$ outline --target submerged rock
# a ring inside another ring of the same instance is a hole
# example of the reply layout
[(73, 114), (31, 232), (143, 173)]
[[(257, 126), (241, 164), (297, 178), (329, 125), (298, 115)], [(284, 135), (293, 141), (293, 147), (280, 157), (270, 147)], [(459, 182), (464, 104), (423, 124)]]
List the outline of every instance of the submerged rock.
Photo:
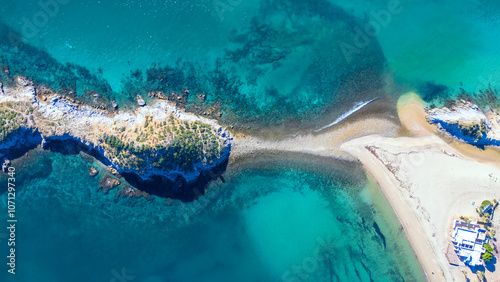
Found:
[(99, 187), (99, 189), (102, 189), (105, 194), (109, 192), (109, 190), (113, 189), (121, 184), (121, 181), (110, 176), (111, 175), (106, 175), (101, 181)]
[(123, 187), (117, 194), (117, 196), (126, 197), (130, 198), (135, 197), (137, 198), (142, 197), (146, 199), (147, 200), (151, 200), (153, 199), (151, 195), (149, 193), (135, 189), (127, 185), (128, 186)]
[(87, 167), (89, 168), (89, 174), (91, 177), (95, 177), (99, 172), (95, 167), (91, 166)]

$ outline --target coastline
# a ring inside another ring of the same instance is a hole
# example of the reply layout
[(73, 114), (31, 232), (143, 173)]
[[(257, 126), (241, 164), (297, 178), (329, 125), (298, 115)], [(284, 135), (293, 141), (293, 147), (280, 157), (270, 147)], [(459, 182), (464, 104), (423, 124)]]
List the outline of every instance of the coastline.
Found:
[(445, 140), (448, 144), (463, 154), (480, 162), (500, 167), (499, 159), (500, 161), (500, 148), (488, 146), (483, 149), (480, 149), (472, 145), (463, 142), (440, 133), (436, 126), (429, 123), (426, 119), (427, 114), (424, 109), (424, 102), (416, 93), (408, 93), (401, 96), (397, 104), (399, 118), (402, 124), (410, 136), (420, 137), (431, 136), (438, 136)]
[[(216, 176), (211, 174), (225, 169), (230, 152), (232, 139), (227, 129), (219, 125), (216, 121), (181, 111), (167, 101), (158, 99), (149, 105), (138, 106), (132, 110), (121, 110), (112, 112), (94, 107), (50, 91), (35, 88), (32, 82), (22, 77), (17, 77), (18, 87), (0, 87), (0, 106), (8, 126), (2, 127), (2, 144), (0, 144), (0, 157), (7, 167), (11, 159), (15, 159), (30, 150), (39, 146), (45, 149), (71, 154), (75, 154), (82, 151), (94, 157), (106, 166), (112, 167), (134, 187), (162, 197), (171, 197), (191, 201), (195, 196), (195, 191), (190, 187), (198, 185), (203, 188), (206, 183)], [(185, 192), (175, 187), (188, 187)]]
[[(78, 127), (71, 127), (70, 119), (83, 109), (73, 109), (67, 114), (60, 114), (69, 104), (58, 98), (50, 104), (39, 103), (36, 108), (43, 115), (38, 122), (48, 118), (64, 121), (66, 128), (56, 128), (48, 132), (55, 136), (64, 136), (69, 134), (85, 140), (85, 130), (92, 124), (100, 124), (104, 130), (112, 131), (114, 121), (127, 122), (132, 120), (139, 125), (143, 124), (148, 114), (166, 119), (170, 113), (180, 120), (193, 122), (201, 120), (211, 126), (219, 138), (230, 140), (231, 153), (227, 152), (230, 163), (241, 157), (250, 156), (256, 153), (268, 154), (297, 153), (349, 161), (360, 160), (369, 175), (375, 179), (399, 219), (429, 281), (457, 280), (464, 275), (457, 269), (450, 271), (444, 253), (448, 239), (448, 227), (452, 219), (460, 215), (471, 216), (475, 209), (469, 204), (473, 201), (479, 202), (486, 198), (495, 197), (493, 178), (495, 183), (500, 179), (500, 165), (494, 162), (499, 151), (491, 147), (481, 151), (472, 146), (454, 141), (449, 144), (437, 136), (439, 131), (425, 120), (426, 115), (421, 101), (416, 94), (405, 94), (398, 102), (398, 110), (399, 118), (374, 116), (346, 120), (341, 123), (317, 133), (309, 133), (276, 140), (266, 139), (238, 134), (231, 140), (229, 133), (214, 121), (187, 114), (164, 102), (160, 102), (137, 110), (132, 113), (120, 113), (112, 117), (108, 117), (96, 111), (84, 108), (89, 114), (84, 116)], [(15, 97), (21, 101), (38, 102), (32, 90)], [(444, 174), (437, 173), (443, 166), (452, 168)], [(11, 102), (12, 96), (3, 96), (3, 102)], [(469, 189), (475, 185), (481, 186), (482, 191)], [(87, 139), (85, 143), (98, 143), (96, 139)], [(401, 137), (407, 135), (413, 137)]]
[(340, 148), (358, 158), (378, 183), (404, 227), (407, 236), (429, 280), (436, 281), (464, 280), (464, 275), (459, 268), (450, 266), (445, 256), (445, 251), (449, 241), (449, 226), (454, 218), (462, 215), (473, 216), (476, 208), (470, 202), (479, 202), (499, 195), (495, 192), (500, 176), (500, 164), (494, 162), (496, 149), (490, 148), (482, 151), (470, 145), (453, 142), (449, 144), (437, 136), (437, 129), (426, 121), (422, 103), (416, 94), (405, 94), (398, 102), (398, 111), (401, 122), (410, 137), (387, 138), (376, 135), (367, 136), (346, 142)]
[(380, 164), (374, 156), (370, 154), (368, 150), (363, 150), (364, 145), (369, 143), (379, 136), (370, 136), (368, 137), (355, 140), (346, 143), (341, 146), (342, 149), (357, 157), (363, 164), (368, 174), (375, 180), (389, 202), (394, 212), (398, 218), (405, 231), (405, 233), (416, 254), (422, 268), (429, 281), (445, 281), (446, 279), (441, 268), (437, 267), (438, 263), (434, 258), (436, 257), (434, 250), (428, 241), (422, 238), (421, 234), (425, 233), (411, 207), (405, 201), (405, 196), (398, 190), (398, 186), (386, 171), (384, 166)]

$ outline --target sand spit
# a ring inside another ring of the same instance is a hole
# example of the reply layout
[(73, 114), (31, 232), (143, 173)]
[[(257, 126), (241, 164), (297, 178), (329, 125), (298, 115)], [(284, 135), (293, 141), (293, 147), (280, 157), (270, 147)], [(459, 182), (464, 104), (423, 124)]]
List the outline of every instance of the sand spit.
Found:
[(242, 155), (256, 153), (260, 151), (276, 151), (297, 152), (326, 157), (330, 157), (352, 161), (356, 160), (353, 156), (340, 149), (340, 145), (346, 141), (364, 136), (368, 134), (379, 134), (393, 137), (397, 136), (400, 126), (397, 121), (383, 118), (369, 118), (371, 119), (357, 120), (333, 127), (316, 134), (298, 135), (279, 140), (272, 140), (249, 136), (237, 135), (233, 139), (231, 158), (236, 158)]
[[(367, 136), (344, 143), (340, 148), (359, 159), (378, 182), (401, 221), (408, 237), (430, 281), (466, 281), (461, 270), (468, 270), (470, 278), (471, 270), (450, 266), (445, 256), (446, 249), (450, 241), (451, 222), (456, 216), (474, 216), (476, 208), (483, 199), (500, 198), (500, 166), (495, 154), (497, 150), (490, 148), (482, 152), (472, 146), (458, 143), (451, 145), (436, 135), (437, 129), (426, 122), (424, 108), (414, 93), (402, 97), (398, 105), (401, 122), (414, 137), (387, 138), (376, 135)], [(487, 277), (493, 278), (498, 273), (487, 273)]]

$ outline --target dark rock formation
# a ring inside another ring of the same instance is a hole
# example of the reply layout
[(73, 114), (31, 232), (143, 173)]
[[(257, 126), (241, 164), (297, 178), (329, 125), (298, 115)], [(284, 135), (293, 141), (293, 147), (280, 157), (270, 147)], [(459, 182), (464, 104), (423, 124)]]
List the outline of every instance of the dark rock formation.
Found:
[(122, 177), (116, 169), (112, 167), (107, 167), (107, 172), (117, 177), (118, 178), (122, 178)]
[(99, 189), (102, 189), (105, 195), (106, 194), (110, 191), (109, 190), (113, 189), (121, 184), (121, 181), (110, 176), (111, 175), (106, 175), (101, 181), (99, 187)]

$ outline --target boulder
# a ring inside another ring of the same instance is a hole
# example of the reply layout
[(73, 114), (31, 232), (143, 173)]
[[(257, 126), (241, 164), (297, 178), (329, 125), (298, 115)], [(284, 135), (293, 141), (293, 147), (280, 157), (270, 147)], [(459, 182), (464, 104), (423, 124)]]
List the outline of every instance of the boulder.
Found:
[(146, 103), (143, 98), (139, 95), (137, 95), (137, 101), (139, 106), (141, 106), (141, 107), (146, 105)]
[(118, 104), (117, 104), (115, 99), (114, 98), (111, 102), (113, 109), (116, 110), (118, 109)]
[(107, 175), (101, 180), (101, 181), (99, 185), (99, 189), (102, 189), (105, 194), (109, 192), (109, 190), (113, 189), (122, 183), (121, 182), (121, 181), (112, 177), (113, 176)]
[(8, 172), (8, 168), (10, 167), (11, 163), (9, 159), (5, 159), (4, 163), (2, 165), (2, 169), (4, 172)]
[(159, 99), (166, 100), (167, 98), (167, 97), (164, 93), (160, 91), (161, 92), (157, 92), (157, 96)]
[(19, 76), (16, 79), (18, 84), (22, 86), (32, 86), (33, 84), (33, 82), (25, 77)]
[(89, 176), (94, 177), (100, 172), (94, 167), (92, 166), (87, 167), (89, 168)]

